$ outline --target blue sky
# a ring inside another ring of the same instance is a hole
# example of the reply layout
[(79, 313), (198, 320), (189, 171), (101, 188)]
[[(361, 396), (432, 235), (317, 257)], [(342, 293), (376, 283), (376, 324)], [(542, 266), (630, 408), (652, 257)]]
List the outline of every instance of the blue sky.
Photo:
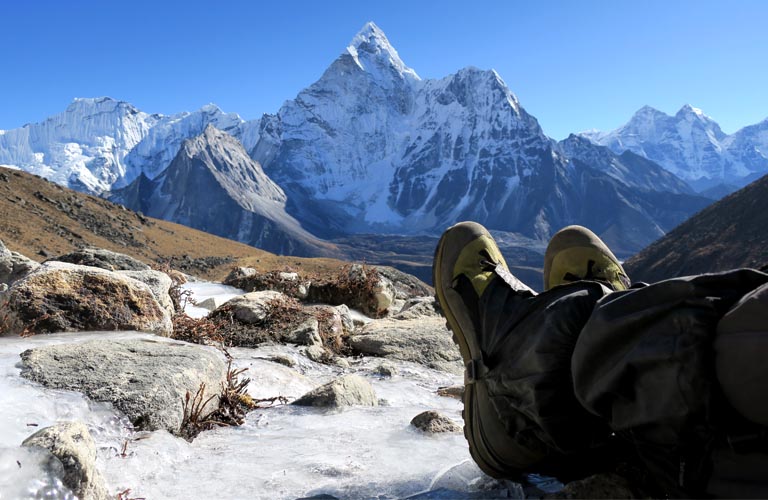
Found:
[(498, 71), (529, 113), (538, 118), (546, 134), (558, 139), (587, 128), (612, 129), (626, 122), (637, 109), (647, 104), (671, 114), (687, 103), (699, 108), (719, 122), (727, 134), (768, 117), (768, 1), (546, 1), (324, 1), (268, 1), (216, 2), (141, 0), (127, 2), (0, 0), (0, 129), (14, 128), (64, 110), (73, 97), (109, 96), (131, 102), (145, 112), (169, 114), (197, 109), (210, 101), (249, 120), (278, 110), (281, 104), (317, 79), (367, 21), (373, 21), (384, 31), (405, 62), (423, 78), (440, 78), (469, 65)]

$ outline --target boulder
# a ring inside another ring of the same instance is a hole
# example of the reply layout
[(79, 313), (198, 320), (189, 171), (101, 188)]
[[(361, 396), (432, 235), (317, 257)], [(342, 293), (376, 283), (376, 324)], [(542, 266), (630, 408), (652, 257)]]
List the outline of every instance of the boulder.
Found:
[(303, 345), (322, 345), (322, 339), (319, 330), (319, 324), (317, 318), (310, 317), (297, 327), (286, 333), (281, 339), (285, 342)]
[(163, 272), (150, 269), (142, 271), (119, 271), (119, 273), (139, 281), (146, 284), (150, 289), (160, 305), (172, 316), (175, 312), (174, 305), (169, 293), (173, 283), (172, 277)]
[(307, 358), (315, 362), (320, 363), (329, 363), (332, 361), (333, 357), (330, 352), (321, 345), (312, 345), (307, 347), (304, 353)]
[(373, 371), (374, 374), (384, 377), (392, 377), (398, 374), (398, 369), (392, 364), (387, 362), (383, 362), (376, 367)]
[(452, 398), (462, 400), (464, 396), (465, 389), (465, 385), (455, 385), (453, 386), (446, 386), (438, 387), (437, 391), (436, 391), (439, 396)]
[[(188, 391), (193, 397), (204, 382), (206, 399), (213, 394), (218, 394), (226, 377), (227, 367), (223, 355), (213, 349), (179, 342), (175, 343), (139, 339), (135, 340), (95, 340), (78, 343), (44, 346), (23, 352), (21, 375), (47, 387), (79, 391), (95, 401), (109, 402), (126, 415), (138, 430), (164, 429), (175, 433), (179, 431), (183, 416), (183, 402)], [(215, 397), (207, 409), (214, 409), (217, 402)]]
[(243, 323), (250, 324), (258, 324), (264, 322), (268, 315), (270, 310), (269, 303), (276, 300), (287, 299), (287, 296), (277, 291), (256, 291), (232, 298), (221, 307), (226, 307), (233, 315), (234, 318)]
[(463, 428), (458, 424), (449, 418), (435, 411), (424, 411), (411, 420), (410, 424), (420, 431), (431, 434), (436, 433), (452, 433), (461, 432)]
[(396, 319), (412, 319), (441, 317), (437, 304), (434, 297), (414, 297), (406, 300), (400, 311), (392, 317)]
[(198, 307), (205, 309), (209, 311), (213, 311), (218, 308), (222, 306), (229, 299), (222, 298), (218, 296), (213, 296), (215, 297), (210, 297), (202, 301), (195, 304)]
[(293, 402), (292, 404), (302, 406), (333, 407), (356, 406), (378, 406), (378, 401), (376, 395), (370, 383), (365, 379), (359, 375), (349, 374), (340, 377), (309, 392)]
[(345, 333), (349, 333), (353, 331), (355, 327), (354, 321), (351, 314), (349, 307), (347, 305), (342, 304), (334, 307), (338, 312), (342, 327)]
[(128, 276), (98, 268), (59, 262), (47, 262), (28, 275), (14, 283), (0, 298), (0, 305), (8, 309), (8, 333), (14, 334), (23, 332), (40, 333), (109, 330), (138, 330), (168, 336), (172, 331), (171, 314), (160, 305), (149, 286)]
[[(85, 500), (98, 500), (111, 498), (108, 492), (103, 478), (96, 468), (96, 458), (97, 452), (95, 443), (86, 426), (80, 422), (65, 422), (39, 430), (24, 441), (21, 446), (30, 447), (37, 447), (47, 450), (63, 467), (63, 473), (62, 482), (79, 498)], [(48, 462), (52, 467), (55, 463)]]
[(389, 318), (368, 323), (349, 337), (348, 342), (353, 351), (360, 354), (377, 356), (419, 363), (432, 368), (458, 374), (463, 373), (463, 365), (458, 347), (453, 341), (450, 331), (445, 327), (445, 319), (438, 317), (429, 317), (418, 319), (395, 319)]
[(40, 265), (38, 263), (16, 252), (10, 251), (0, 240), (0, 285), (9, 285), (33, 271)]
[(85, 248), (49, 260), (69, 263), (100, 268), (111, 271), (125, 270), (128, 271), (142, 271), (151, 270), (150, 266), (130, 256), (123, 254), (103, 249), (93, 248)]
[(240, 279), (255, 276), (257, 273), (256, 269), (248, 267), (235, 267), (229, 273), (224, 280), (224, 284), (230, 284), (230, 282)]
[(397, 299), (406, 300), (413, 297), (431, 296), (434, 295), (434, 289), (419, 279), (412, 275), (389, 266), (374, 266), (380, 275), (389, 280), (393, 285), (396, 292), (395, 296)]

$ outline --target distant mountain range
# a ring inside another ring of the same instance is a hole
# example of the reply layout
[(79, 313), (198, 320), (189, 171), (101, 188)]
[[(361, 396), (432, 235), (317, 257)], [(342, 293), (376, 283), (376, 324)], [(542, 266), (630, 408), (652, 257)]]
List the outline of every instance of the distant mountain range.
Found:
[[(560, 143), (548, 138), (495, 71), (468, 67), (440, 80), (423, 80), (403, 62), (382, 31), (369, 22), (319, 79), (275, 113), (250, 122), (210, 104), (195, 112), (166, 116), (143, 113), (129, 104), (107, 98), (75, 100), (66, 111), (43, 122), (0, 133), (0, 163), (20, 168), (82, 191), (111, 197), (128, 207), (280, 253), (326, 255), (335, 248), (321, 241), (365, 234), (436, 235), (458, 220), (474, 219), (494, 230), (544, 242), (563, 225), (577, 223), (589, 226), (623, 257), (638, 251), (712, 201), (696, 193), (685, 180), (698, 181), (698, 171), (711, 172), (709, 164), (670, 167), (641, 150), (619, 148), (604, 135), (572, 136)], [(762, 171), (763, 163), (748, 163), (746, 152), (720, 184)], [(756, 144), (766, 136), (757, 129), (731, 144)], [(682, 140), (688, 136), (682, 133), (661, 135)]]
[(698, 191), (710, 194), (715, 197), (739, 188), (768, 173), (768, 119), (757, 124), (745, 127), (730, 135), (723, 133), (719, 125), (699, 109), (686, 104), (673, 117), (648, 106), (643, 107), (623, 126), (611, 132), (585, 132), (580, 134), (596, 143), (607, 146), (616, 153), (631, 151), (657, 163), (687, 182)]

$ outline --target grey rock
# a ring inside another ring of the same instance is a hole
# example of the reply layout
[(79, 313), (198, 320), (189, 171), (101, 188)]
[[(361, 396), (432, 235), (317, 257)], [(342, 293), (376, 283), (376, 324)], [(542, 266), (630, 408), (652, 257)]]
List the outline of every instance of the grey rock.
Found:
[(283, 341), (286, 342), (302, 345), (322, 345), (322, 341), (319, 330), (319, 324), (316, 318), (309, 318), (296, 328), (283, 336)]
[(226, 302), (224, 306), (230, 309), (237, 320), (247, 324), (257, 324), (263, 322), (269, 313), (269, 302), (280, 299), (287, 299), (287, 296), (279, 292), (271, 291), (259, 291), (245, 294), (241, 296), (235, 297)]
[(411, 425), (420, 430), (427, 433), (453, 433), (462, 431), (462, 427), (451, 419), (435, 411), (426, 411), (419, 414), (410, 421)]
[(348, 333), (354, 331), (355, 325), (351, 315), (349, 307), (344, 304), (339, 305), (334, 307), (338, 312), (341, 322), (344, 331)]
[(333, 364), (341, 368), (347, 369), (351, 367), (350, 363), (349, 362), (346, 358), (339, 356), (335, 356), (332, 361)]
[(257, 273), (256, 269), (248, 267), (234, 267), (230, 272), (222, 283), (227, 284), (232, 281), (238, 280), (244, 278), (255, 276)]
[(430, 296), (434, 294), (434, 289), (416, 277), (392, 267), (388, 266), (375, 266), (376, 270), (383, 276), (389, 280), (393, 285), (396, 291), (396, 298), (404, 300), (415, 297)]
[(460, 352), (452, 339), (450, 331), (446, 329), (444, 319), (437, 317), (398, 320), (389, 318), (370, 322), (349, 337), (349, 345), (358, 353), (420, 363), (426, 366), (456, 374), (462, 373), (463, 369)]
[(282, 355), (278, 354), (271, 357), (268, 359), (271, 361), (287, 367), (291, 367), (291, 368), (296, 366), (296, 361), (291, 357), (286, 355)]
[(217, 296), (213, 297), (210, 297), (202, 301), (197, 303), (196, 306), (207, 310), (212, 311), (218, 308), (223, 305), (227, 301)]
[(92, 248), (81, 249), (49, 260), (54, 261), (66, 262), (80, 265), (96, 267), (111, 271), (125, 270), (126, 271), (144, 271), (152, 269), (148, 265), (130, 256), (123, 254), (103, 249)]
[(150, 289), (160, 305), (171, 315), (175, 314), (175, 309), (169, 293), (173, 285), (173, 281), (169, 275), (163, 272), (149, 269), (142, 271), (119, 271), (120, 274), (130, 277), (146, 284)]
[(437, 395), (445, 397), (450, 397), (456, 399), (462, 400), (464, 395), (465, 389), (465, 385), (457, 385), (453, 386), (449, 386), (439, 387), (437, 390)]
[(378, 406), (378, 401), (376, 395), (372, 387), (368, 381), (358, 375), (350, 374), (338, 378), (311, 391), (295, 401), (291, 404), (302, 406), (336, 407), (353, 406)]
[[(22, 352), (22, 376), (48, 387), (80, 391), (95, 401), (110, 402), (127, 416), (136, 428), (143, 430), (165, 429), (171, 432), (178, 432), (183, 416), (183, 401), (187, 392), (194, 396), (201, 384), (205, 384), (205, 397), (218, 393), (226, 375), (227, 367), (222, 355), (214, 350), (190, 344), (142, 340), (94, 340), (81, 343), (45, 346)], [(217, 405), (216, 398), (208, 405)]]
[(0, 240), (0, 285), (4, 284), (9, 285), (25, 276), (39, 267), (38, 263), (16, 252), (10, 251)]
[(400, 319), (416, 319), (428, 317), (440, 317), (435, 299), (431, 296), (429, 297), (416, 297), (408, 299), (398, 313), (393, 316), (393, 318)]
[(23, 441), (22, 446), (29, 447), (38, 447), (49, 451), (53, 457), (63, 465), (63, 473), (62, 482), (79, 498), (85, 500), (99, 500), (111, 498), (106, 487), (104, 480), (100, 473), (96, 468), (96, 445), (86, 426), (80, 422), (64, 422), (40, 430)]
[(332, 359), (332, 357), (328, 351), (321, 345), (310, 345), (304, 352), (307, 358), (313, 361), (320, 363), (326, 363)]
[(149, 286), (128, 276), (94, 267), (52, 261), (43, 264), (34, 271), (16, 282), (0, 298), (0, 305), (6, 306), (9, 313), (9, 333), (14, 334), (25, 330), (35, 333), (110, 330), (138, 330), (168, 336), (172, 331), (171, 314), (160, 305)]
[(373, 373), (379, 375), (383, 377), (391, 377), (397, 375), (398, 371), (396, 367), (392, 364), (387, 362), (383, 362), (376, 367), (373, 371)]

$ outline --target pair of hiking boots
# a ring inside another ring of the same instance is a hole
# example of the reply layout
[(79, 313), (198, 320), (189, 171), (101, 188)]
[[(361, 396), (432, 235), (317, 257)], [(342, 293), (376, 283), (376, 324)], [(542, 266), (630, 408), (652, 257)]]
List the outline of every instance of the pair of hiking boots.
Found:
[[(448, 229), (438, 243), (433, 266), (433, 282), (438, 300), (447, 320), (447, 326), (452, 331), (466, 367), (463, 417), (465, 422), (464, 432), (473, 458), (483, 471), (496, 478), (508, 478), (510, 470), (526, 468), (519, 451), (512, 453), (515, 444), (491, 406), (485, 385), (474, 383), (485, 364), (480, 346), (483, 333), (478, 315), (478, 301), (493, 279), (502, 279), (513, 291), (530, 296), (536, 295), (531, 289), (511, 274), (499, 249), (490, 233), (482, 225), (472, 222), (462, 222)], [(630, 287), (630, 282), (620, 263), (604, 243), (592, 232), (582, 226), (569, 226), (556, 233), (551, 240), (545, 253), (544, 274), (544, 290), (583, 280), (601, 281), (615, 290), (624, 290)]]

